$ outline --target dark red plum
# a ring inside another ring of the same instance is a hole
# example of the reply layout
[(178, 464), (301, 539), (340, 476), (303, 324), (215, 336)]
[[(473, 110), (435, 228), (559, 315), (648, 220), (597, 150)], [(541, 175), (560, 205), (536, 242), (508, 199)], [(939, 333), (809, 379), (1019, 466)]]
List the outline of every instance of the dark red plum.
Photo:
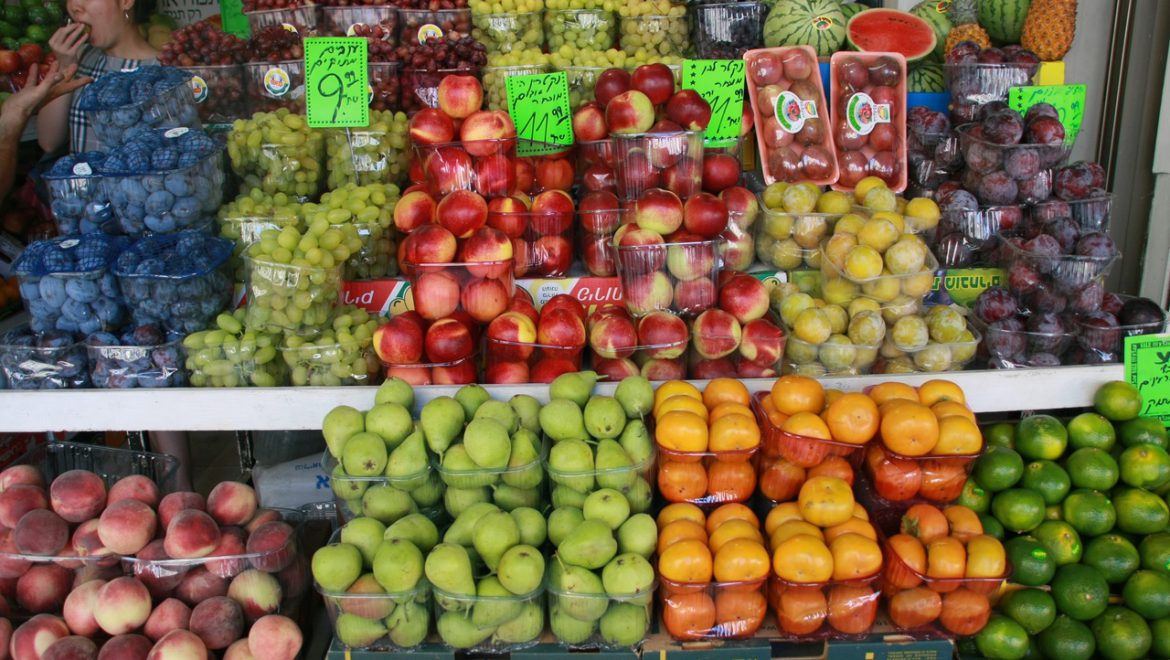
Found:
[(963, 190), (961, 184), (957, 181), (948, 181), (939, 186), (938, 190), (936, 192), (938, 196), (949, 194), (956, 191)]
[(994, 144), (1001, 145), (1012, 145), (1019, 144), (1024, 134), (1025, 125), (1021, 116), (1013, 110), (1002, 110), (988, 115), (980, 122), (983, 130), (984, 139)]
[(1058, 198), (1067, 201), (1073, 201), (1088, 198), (1093, 188), (1100, 188), (1104, 186), (1104, 171), (1098, 164), (1081, 161), (1064, 167), (1057, 171), (1054, 178), (1053, 191)]
[(1068, 203), (1058, 199), (1046, 201), (1035, 206), (1032, 210), (1031, 215), (1033, 219), (1042, 224), (1046, 224), (1060, 218), (1072, 218), (1071, 208)]
[(1004, 101), (998, 100), (994, 100), (980, 106), (979, 113), (979, 119), (982, 120), (993, 114), (1003, 111), (1012, 111), (1011, 107)]
[(1052, 174), (1050, 170), (1042, 169), (1037, 175), (1017, 182), (1018, 188), (1017, 202), (1025, 204), (1033, 204), (1050, 198), (1052, 193)]
[(888, 56), (881, 56), (869, 66), (868, 71), (869, 80), (872, 85), (892, 87), (897, 85), (901, 76), (901, 68), (896, 60)]
[(969, 40), (965, 40), (957, 43), (946, 56), (946, 60), (948, 64), (953, 64), (962, 63), (968, 59), (973, 61), (978, 55), (981, 49), (978, 43)]
[(842, 153), (839, 161), (840, 183), (846, 186), (853, 186), (868, 174), (868, 160), (862, 151), (847, 151)]
[(1028, 123), (1024, 136), (1025, 143), (1053, 146), (1063, 145), (1066, 137), (1066, 131), (1059, 119), (1050, 117), (1039, 117)]
[(835, 144), (843, 151), (859, 151), (866, 145), (868, 137), (856, 131), (852, 130), (846, 122), (840, 121), (835, 132)]
[(842, 62), (838, 72), (838, 78), (846, 89), (853, 92), (861, 91), (870, 86), (870, 73), (866, 66), (857, 58), (851, 58)]
[(1001, 286), (992, 286), (983, 291), (976, 300), (974, 308), (975, 315), (984, 322), (989, 324), (1013, 317), (1018, 313), (1019, 303), (1016, 297), (1007, 289)]
[(1039, 57), (1034, 52), (1024, 49), (1022, 49), (1011, 57), (1011, 63), (1026, 66), (1025, 73), (1026, 77), (1018, 83), (1025, 84), (1035, 75), (1039, 68), (1041, 61)]
[(1075, 254), (1081, 256), (1097, 259), (1106, 259), (1114, 256), (1116, 249), (1113, 241), (1107, 234), (1100, 232), (1089, 232), (1081, 237), (1077, 242), (1075, 246)]
[(1005, 359), (1010, 359), (1024, 352), (1026, 348), (1026, 337), (1022, 334), (1024, 327), (1022, 322), (1013, 317), (1001, 320), (991, 324), (988, 328), (986, 342), (990, 354), (995, 357)]
[(1055, 238), (1060, 245), (1062, 253), (1067, 254), (1071, 253), (1075, 248), (1080, 237), (1080, 227), (1069, 218), (1059, 218), (1046, 225), (1044, 231), (1049, 235)]
[(876, 176), (890, 183), (896, 179), (898, 175), (900, 166), (896, 153), (892, 151), (882, 151), (877, 153), (869, 160), (868, 167), (868, 174)]
[(1102, 310), (1105, 294), (1103, 285), (1100, 281), (1094, 280), (1083, 286), (1069, 296), (1068, 305), (1069, 311), (1082, 314), (1100, 310)]
[(982, 64), (1002, 64), (1007, 61), (1007, 57), (1002, 49), (992, 47), (980, 50), (977, 56), (977, 61)]
[(796, 133), (795, 140), (799, 143), (805, 145), (817, 145), (824, 141), (825, 136), (824, 123), (820, 118), (806, 119), (802, 128)]
[(1041, 283), (1040, 275), (1032, 268), (1022, 260), (1018, 260), (1012, 264), (1008, 270), (1008, 286), (1014, 292), (1024, 295), (1028, 294), (1035, 290)]
[(1024, 298), (1025, 307), (1034, 313), (1046, 313), (1061, 314), (1067, 307), (1067, 299), (1061, 295), (1049, 284), (1042, 283)]
[(1080, 320), (1080, 328), (1079, 341), (1081, 345), (1091, 350), (1106, 353), (1116, 352), (1121, 335), (1116, 318), (1108, 312), (1097, 310), (1083, 314)]
[(988, 205), (1005, 205), (1015, 203), (1018, 193), (1017, 181), (1004, 171), (998, 170), (984, 175), (979, 183), (976, 193), (981, 203)]
[(1059, 120), (1059, 114), (1056, 108), (1050, 104), (1046, 103), (1038, 103), (1031, 106), (1024, 115), (1025, 123), (1030, 124), (1036, 119), (1042, 117), (1049, 117)]
[[(955, 102), (952, 106), (951, 113), (958, 124), (964, 124), (973, 122), (979, 119), (978, 115), (980, 106), (976, 104)], [(952, 95), (958, 93), (952, 85)]]
[(1041, 257), (1057, 257), (1063, 254), (1059, 241), (1055, 237), (1045, 234), (1041, 234), (1025, 242), (1022, 247), (1027, 252), (1034, 256)]
[(1004, 171), (1015, 180), (1023, 180), (1036, 176), (1041, 170), (1041, 160), (1039, 155), (1035, 150), (1019, 148), (1009, 151), (1004, 157)]
[(1133, 298), (1126, 301), (1119, 312), (1119, 319), (1122, 325), (1159, 325), (1165, 321), (1166, 312), (1151, 300), (1144, 298)]
[(952, 232), (941, 237), (938, 241), (936, 248), (939, 260), (944, 268), (959, 268), (974, 265), (975, 261), (975, 254), (961, 232)]
[(944, 214), (949, 211), (977, 211), (979, 207), (978, 202), (973, 194), (965, 190), (959, 189), (945, 192), (940, 189), (938, 203)]
[(1120, 315), (1121, 311), (1124, 307), (1125, 299), (1113, 292), (1106, 292), (1103, 297), (1101, 305), (1101, 309), (1117, 316)]
[(806, 178), (815, 180), (824, 179), (830, 176), (832, 169), (831, 159), (830, 155), (826, 149), (819, 145), (809, 145), (804, 152), (802, 162)]

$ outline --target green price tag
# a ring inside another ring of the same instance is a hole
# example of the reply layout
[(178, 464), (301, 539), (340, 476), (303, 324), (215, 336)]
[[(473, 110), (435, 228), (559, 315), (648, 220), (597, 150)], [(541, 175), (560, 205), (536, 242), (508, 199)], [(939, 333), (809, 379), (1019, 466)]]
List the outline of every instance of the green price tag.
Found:
[(520, 156), (548, 155), (561, 152), (574, 143), (567, 77), (564, 71), (546, 74), (508, 76), (505, 80), (508, 110), (514, 121), (519, 142), (516, 153)]
[(1086, 84), (1074, 84), (1072, 85), (1032, 86), (1013, 87), (1009, 89), (1009, 106), (1023, 114), (1032, 106), (1038, 103), (1048, 103), (1055, 107), (1066, 132), (1066, 143), (1069, 147), (1074, 143), (1082, 125), (1085, 111), (1086, 91)]
[(1166, 334), (1129, 336), (1124, 339), (1124, 352), (1123, 357), (1125, 380), (1138, 388), (1142, 395), (1143, 405), (1141, 416), (1156, 417), (1164, 423), (1170, 423), (1170, 335)]
[(367, 127), (369, 123), (369, 94), (367, 58), (368, 48), (367, 39), (360, 37), (316, 37), (303, 39), (307, 121), (310, 127), (318, 128), (337, 127)]
[(994, 268), (959, 268), (946, 270), (941, 276), (936, 277), (931, 291), (945, 290), (952, 302), (968, 308), (972, 307), (975, 301), (984, 290), (992, 286), (1000, 285), (1004, 281), (1005, 273), (1002, 269)]
[(682, 89), (694, 89), (711, 105), (712, 117), (705, 134), (705, 144), (710, 147), (730, 146), (740, 137), (745, 89), (745, 69), (743, 60), (683, 60)]
[(219, 0), (221, 28), (226, 33), (234, 35), (245, 40), (250, 38), (250, 28), (242, 8), (242, 0)]

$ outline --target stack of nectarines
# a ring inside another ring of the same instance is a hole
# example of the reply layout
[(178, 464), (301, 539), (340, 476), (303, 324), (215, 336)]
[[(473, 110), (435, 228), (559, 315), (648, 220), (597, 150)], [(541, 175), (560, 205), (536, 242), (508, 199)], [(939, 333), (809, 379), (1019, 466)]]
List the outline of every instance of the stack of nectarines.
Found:
[(567, 294), (558, 294), (547, 301), (537, 313), (530, 299), (525, 300), (526, 293), (518, 292), (508, 311), (495, 318), (487, 327), (485, 353), (485, 381), (493, 384), (516, 383), (549, 383), (563, 373), (579, 371), (586, 342), (586, 314), (584, 306), (575, 298)]
[(689, 338), (689, 331), (685, 322), (679, 317), (667, 312), (652, 312), (636, 320), (620, 305), (608, 302), (594, 311), (587, 320), (592, 369), (616, 382), (628, 376), (641, 375), (653, 381), (685, 379), (685, 354)]
[(784, 352), (786, 332), (769, 314), (769, 296), (766, 286), (754, 276), (738, 273), (721, 273), (718, 294), (712, 293), (715, 304), (698, 315), (692, 323), (692, 346), (690, 370), (691, 377), (701, 379), (721, 377), (764, 378), (776, 376), (779, 362)]

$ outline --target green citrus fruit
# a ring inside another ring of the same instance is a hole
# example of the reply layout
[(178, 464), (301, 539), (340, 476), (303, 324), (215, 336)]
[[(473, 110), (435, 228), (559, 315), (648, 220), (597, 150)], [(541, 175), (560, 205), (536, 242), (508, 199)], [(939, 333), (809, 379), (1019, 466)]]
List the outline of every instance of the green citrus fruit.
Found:
[(976, 482), (985, 490), (992, 493), (998, 492), (1012, 487), (1020, 480), (1024, 473), (1024, 461), (1020, 454), (1013, 450), (1005, 447), (994, 446), (988, 448), (983, 455), (978, 458), (974, 466), (972, 475)]
[(1010, 618), (999, 614), (993, 614), (988, 621), (987, 625), (976, 635), (976, 643), (979, 653), (988, 660), (1019, 660), (1027, 656), (1029, 643), (1028, 633), (1023, 626)]
[(1085, 412), (1075, 417), (1068, 422), (1067, 427), (1070, 448), (1077, 449), (1088, 447), (1102, 449), (1107, 451), (1112, 448), (1116, 440), (1116, 433), (1112, 423), (1102, 415), (1091, 412)]
[(1050, 415), (1033, 415), (1023, 419), (1016, 427), (1015, 446), (1020, 455), (1028, 459), (1042, 459), (1055, 460), (1061, 457), (1068, 445), (1069, 439), (1068, 433), (1061, 421)]
[(1070, 564), (1058, 568), (1051, 584), (1053, 596), (1059, 611), (1077, 620), (1086, 621), (1099, 616), (1108, 605), (1109, 587), (1105, 579), (1097, 569), (1086, 565)]
[(1146, 619), (1157, 619), (1170, 616), (1170, 576), (1152, 570), (1138, 570), (1123, 584), (1122, 595), (1126, 605)]
[(1170, 532), (1160, 532), (1148, 535), (1140, 541), (1138, 548), (1142, 567), (1170, 575)]
[(1094, 397), (1094, 406), (1098, 412), (1107, 418), (1114, 421), (1126, 421), (1134, 419), (1140, 414), (1142, 406), (1142, 398), (1138, 389), (1126, 381), (1111, 381), (1099, 387)]
[(1066, 459), (1065, 466), (1074, 487), (1106, 491), (1112, 488), (1117, 482), (1119, 478), (1119, 468), (1115, 459), (1107, 451), (1091, 448), (1083, 448), (1075, 451)]
[(1096, 641), (1098, 655), (1107, 660), (1136, 660), (1147, 657), (1152, 644), (1152, 636), (1149, 626), (1141, 616), (1129, 608), (1118, 606), (1110, 606), (1090, 624)]
[(1057, 616), (1055, 602), (1052, 596), (1046, 591), (1034, 588), (1011, 591), (998, 602), (997, 609), (1024, 627), (1030, 635), (1036, 635), (1053, 623)]
[(1119, 461), (1121, 482), (1134, 487), (1155, 490), (1170, 482), (1170, 453), (1157, 444), (1139, 444), (1128, 447), (1122, 452)]
[(1005, 530), (1001, 523), (993, 516), (987, 513), (979, 513), (979, 518), (982, 524), (984, 534), (993, 537), (1002, 541), (1005, 536)]
[(1155, 494), (1145, 490), (1136, 488), (1124, 488), (1114, 492), (1113, 503), (1117, 513), (1117, 526), (1120, 531), (1133, 534), (1144, 535), (1162, 531), (1170, 524), (1170, 509), (1162, 498)]
[(983, 427), (982, 430), (984, 441), (987, 446), (1000, 446), (1012, 448), (1014, 444), (1015, 430), (1015, 424), (1008, 422), (997, 422)]
[(1041, 542), (1049, 552), (1057, 566), (1081, 562), (1083, 549), (1080, 537), (1076, 530), (1067, 522), (1055, 520), (1047, 520), (1031, 531), (1031, 535)]
[(1111, 502), (1107, 496), (1100, 492), (1084, 489), (1079, 489), (1071, 492), (1062, 504), (1062, 518), (1068, 522), (1084, 537), (1092, 537), (1107, 533), (1115, 526), (1117, 519), (1117, 514)]
[(1170, 658), (1170, 618), (1164, 618), (1148, 622), (1150, 626), (1152, 635), (1152, 645), (1150, 651), (1152, 657), (1161, 658)]
[(1056, 565), (1052, 557), (1043, 544), (1031, 537), (1019, 536), (1006, 541), (1004, 545), (1006, 555), (1013, 569), (1012, 581), (1027, 586), (1037, 586), (1049, 584), (1056, 571)]
[(1164, 425), (1160, 420), (1153, 418), (1142, 417), (1126, 421), (1120, 424), (1118, 430), (1121, 443), (1126, 446), (1148, 443), (1158, 445), (1164, 448), (1170, 448), (1170, 438)]
[(1071, 481), (1067, 472), (1057, 463), (1047, 460), (1037, 460), (1026, 465), (1020, 483), (1022, 487), (1039, 492), (1047, 504), (1059, 504), (1065, 497), (1071, 488)]
[(1098, 569), (1109, 584), (1121, 584), (1141, 566), (1141, 560), (1137, 548), (1125, 537), (1118, 534), (1108, 534), (1094, 538), (1085, 544), (1081, 562)]
[(978, 513), (987, 513), (990, 509), (991, 497), (991, 493), (983, 489), (972, 477), (968, 477), (958, 498), (955, 503), (969, 508)]
[(1040, 494), (1034, 491), (1020, 488), (1012, 488), (997, 493), (992, 500), (991, 509), (993, 515), (1003, 524), (1004, 528), (1018, 533), (1033, 530), (1045, 520), (1045, 506), (1044, 501)]
[(1056, 619), (1053, 624), (1039, 634), (1038, 641), (1042, 652), (1046, 658), (1065, 660), (1088, 660), (1094, 656), (1096, 645), (1092, 631), (1086, 624), (1061, 614)]

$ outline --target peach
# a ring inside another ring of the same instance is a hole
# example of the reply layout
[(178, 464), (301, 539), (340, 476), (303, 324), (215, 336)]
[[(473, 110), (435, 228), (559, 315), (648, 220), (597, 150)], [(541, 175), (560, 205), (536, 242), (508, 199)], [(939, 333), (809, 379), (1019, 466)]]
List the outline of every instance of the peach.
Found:
[(490, 322), (487, 329), (489, 357), (494, 360), (506, 361), (511, 360), (524, 361), (533, 353), (532, 345), (537, 337), (535, 324), (529, 317), (518, 311), (505, 311)]
[(229, 646), (222, 657), (222, 660), (255, 660), (248, 645), (248, 640), (245, 636), (245, 638), (238, 640)]
[[(384, 598), (372, 597), (368, 598), (336, 598), (336, 603), (341, 611), (374, 620), (384, 619), (390, 615), (396, 606), (392, 598)], [(362, 575), (346, 590), (346, 594), (376, 596), (386, 593), (371, 572)]]
[(435, 199), (425, 191), (418, 190), (403, 194), (394, 207), (393, 218), (395, 228), (404, 233), (408, 233), (424, 225), (434, 221), (437, 204)]
[(465, 325), (457, 320), (450, 317), (436, 321), (428, 328), (425, 338), (425, 351), (429, 362), (443, 363), (464, 358), (470, 356), (474, 350), (471, 334)]
[(716, 270), (717, 244), (709, 242), (696, 242), (701, 240), (698, 236), (688, 235), (676, 235), (679, 244), (668, 244), (667, 253), (667, 268), (674, 277), (683, 281), (688, 281), (711, 277)]
[(732, 186), (719, 193), (719, 198), (723, 200), (728, 210), (729, 222), (742, 229), (750, 229), (758, 218), (760, 211), (759, 201), (755, 194), (743, 186)]
[(144, 584), (132, 577), (120, 577), (106, 583), (98, 590), (93, 614), (96, 621), (102, 630), (111, 635), (125, 634), (136, 630), (146, 622), (151, 613), (151, 596)]
[(69, 636), (70, 632), (64, 621), (58, 617), (47, 614), (37, 614), (18, 627), (12, 632), (9, 645), (12, 660), (39, 660), (53, 643), (62, 638)]
[(637, 328), (639, 340), (639, 344), (643, 347), (642, 353), (651, 359), (674, 359), (680, 357), (686, 349), (689, 333), (685, 322), (677, 316), (669, 312), (659, 311), (648, 314), (639, 320)]
[(288, 566), (296, 554), (295, 532), (292, 526), (282, 521), (270, 521), (257, 529), (247, 538), (246, 549), (247, 553), (258, 555), (252, 558), (252, 563), (255, 568), (268, 572), (279, 572)]
[(455, 190), (443, 197), (438, 204), (436, 211), (436, 218), (439, 225), (447, 229), (458, 239), (467, 239), (478, 229), (486, 224), (488, 212), (487, 203), (482, 196), (472, 190)]
[(682, 360), (676, 359), (672, 360), (650, 359), (643, 364), (641, 368), (641, 375), (649, 380), (655, 381), (676, 380), (680, 380), (686, 378), (686, 370)]
[(601, 140), (608, 136), (608, 128), (606, 124), (604, 111), (597, 102), (588, 102), (580, 107), (573, 113), (571, 122), (575, 140), (581, 142)]
[(73, 634), (93, 637), (98, 632), (99, 626), (94, 615), (97, 605), (97, 595), (100, 589), (106, 584), (106, 580), (91, 580), (74, 588), (66, 598), (63, 605), (62, 614), (66, 623)]
[(568, 231), (571, 226), (575, 208), (572, 198), (564, 190), (547, 190), (535, 196), (533, 200), (531, 209), (533, 214), (532, 226), (537, 235), (562, 234)]
[(668, 309), (674, 297), (674, 292), (669, 279), (664, 272), (650, 272), (640, 275), (636, 275), (629, 277), (623, 277), (623, 296), (629, 310), (636, 315), (641, 315), (654, 311)]
[(460, 299), (460, 283), (451, 273), (431, 270), (420, 274), (415, 280), (412, 293), (415, 309), (424, 319), (432, 321), (448, 316), (458, 308)]
[(160, 501), (158, 507), (158, 516), (160, 525), (165, 529), (169, 524), (172, 518), (180, 511), (187, 509), (206, 510), (205, 498), (200, 493), (185, 491), (167, 494)]
[[(247, 568), (248, 560), (239, 556), (246, 554), (246, 533), (239, 527), (226, 527), (221, 529), (221, 536), (220, 541), (215, 550), (207, 557), (208, 561), (204, 564), (211, 573), (224, 578), (230, 578)], [(226, 559), (212, 561), (211, 557), (229, 557)]]
[(615, 359), (595, 358), (591, 360), (592, 370), (606, 378), (611, 382), (619, 382), (626, 377), (640, 375), (640, 370), (636, 363), (627, 358)]
[(741, 326), (734, 316), (720, 309), (708, 309), (700, 314), (695, 320), (692, 329), (693, 338), (692, 343), (698, 356), (707, 359), (716, 359), (728, 356), (738, 348), (742, 337), (742, 330)]
[(412, 266), (422, 264), (444, 264), (453, 261), (457, 252), (457, 242), (455, 236), (446, 228), (438, 224), (426, 224), (412, 231), (404, 240), (406, 257), (407, 262)]
[(188, 559), (204, 557), (212, 553), (219, 545), (221, 533), (216, 521), (207, 513), (196, 510), (185, 510), (176, 515), (166, 529), (164, 540), (164, 548), (170, 557), (176, 559)]
[(432, 190), (442, 196), (456, 190), (467, 190), (471, 188), (474, 180), (474, 162), (469, 152), (458, 146), (444, 146), (436, 149), (427, 155), (423, 166)]
[(92, 581), (106, 581), (123, 575), (123, 570), (116, 556), (112, 556), (115, 561), (111, 564), (102, 565), (105, 563), (85, 562), (81, 568), (74, 570), (73, 574), (72, 589), (76, 589), (80, 586)]
[(513, 297), (508, 306), (508, 311), (514, 311), (520, 313), (531, 320), (534, 325), (538, 322), (539, 316), (530, 294), (524, 289), (518, 288), (513, 292)]
[(740, 361), (736, 366), (736, 376), (740, 378), (776, 378), (780, 374), (774, 366), (767, 366), (745, 361)]
[(152, 646), (152, 641), (144, 636), (136, 634), (117, 635), (105, 642), (98, 655), (98, 660), (146, 660)]
[(43, 476), (37, 467), (32, 465), (23, 464), (11, 466), (0, 472), (0, 493), (12, 486), (19, 484), (33, 485), (43, 489), (46, 484)]
[(667, 254), (662, 235), (635, 225), (630, 225), (621, 227), (615, 235), (617, 264), (621, 271), (637, 275), (660, 270), (666, 262)]
[(95, 557), (111, 555), (111, 551), (104, 546), (98, 534), (98, 528), (101, 522), (97, 519), (92, 519), (81, 524), (75, 529), (71, 539), (71, 545), (74, 552), (81, 557)]
[(198, 636), (188, 630), (173, 630), (156, 642), (147, 656), (147, 660), (205, 660), (208, 656), (208, 649)]
[(516, 130), (511, 118), (505, 111), (500, 110), (476, 112), (466, 118), (460, 129), (460, 138), (465, 148), (472, 156), (481, 157), (489, 156), (513, 145), (516, 134)]
[(120, 500), (104, 510), (99, 520), (98, 535), (105, 547), (118, 554), (131, 555), (136, 553), (147, 545), (154, 537), (157, 526), (156, 513), (148, 506), (140, 501), (132, 499)]
[[(262, 525), (277, 520), (282, 520), (283, 516), (280, 512), (273, 509), (259, 509), (255, 515), (243, 528), (244, 533), (242, 539), (246, 541), (246, 537)], [(417, 316), (412, 312), (407, 312), (401, 316), (418, 319)], [(229, 530), (221, 530), (226, 533)]]
[(262, 616), (276, 612), (282, 599), (282, 590), (278, 581), (273, 575), (256, 569), (249, 569), (234, 577), (228, 587), (227, 596), (240, 604), (248, 621), (254, 621)]
[(602, 317), (589, 328), (589, 343), (594, 352), (600, 357), (608, 359), (628, 358), (632, 355), (638, 343), (637, 331), (632, 319), (623, 315), (611, 314)]
[(196, 566), (183, 574), (179, 583), (174, 590), (176, 596), (190, 606), (194, 606), (206, 599), (227, 594), (229, 585), (229, 581), (212, 573), (202, 566)]
[(403, 315), (392, 318), (375, 329), (372, 341), (375, 353), (382, 362), (389, 364), (413, 364), (421, 361), (423, 350), (423, 331), (421, 326)]
[(89, 638), (76, 635), (71, 635), (58, 640), (49, 647), (41, 657), (41, 660), (96, 660), (98, 653), (97, 645)]
[(446, 75), (440, 81), (437, 92), (437, 97), (439, 109), (454, 119), (466, 118), (480, 109), (483, 101), (483, 92), (482, 87), (478, 79), (470, 75)]
[(297, 553), (290, 564), (275, 575), (281, 587), (284, 602), (297, 598), (309, 589), (310, 581), (309, 561), (302, 553)]
[(11, 538), (11, 530), (0, 528), (0, 553), (4, 553), (9, 556), (0, 556), (0, 578), (15, 580), (24, 574), (30, 564), (28, 560), (16, 558), (20, 554)]
[(556, 377), (568, 373), (580, 371), (580, 361), (561, 357), (547, 357), (536, 362), (530, 372), (530, 378), (533, 383), (547, 384), (552, 382)]
[(682, 226), (684, 221), (684, 204), (678, 195), (668, 190), (660, 188), (651, 188), (642, 192), (634, 206), (634, 221), (639, 227), (665, 236), (674, 232)]
[(561, 308), (555, 308), (550, 311), (543, 311), (537, 326), (537, 340), (539, 344), (556, 347), (578, 349), (582, 348), (587, 340), (585, 328), (581, 318), (570, 310)]
[(72, 588), (73, 576), (71, 571), (55, 564), (37, 564), (30, 567), (17, 581), (16, 600), (19, 606), (28, 611), (34, 613), (59, 612)]
[(303, 637), (299, 626), (292, 620), (287, 617), (279, 615), (267, 615), (256, 621), (249, 632), (248, 639), (249, 649), (256, 660), (295, 660), (303, 643)]
[(531, 261), (537, 269), (537, 274), (548, 277), (559, 277), (567, 275), (572, 263), (573, 249), (569, 239), (561, 235), (549, 235), (538, 238), (532, 247), (532, 257)]
[(158, 506), (161, 494), (158, 487), (153, 480), (144, 475), (129, 475), (119, 480), (110, 487), (106, 503), (112, 503), (124, 499), (132, 498), (137, 499), (154, 508)]
[(460, 296), (462, 307), (479, 323), (488, 323), (507, 309), (511, 293), (503, 281), (496, 279), (489, 279), (477, 278), (467, 283)]
[(443, 111), (433, 108), (424, 108), (413, 116), (409, 124), (409, 134), (412, 141), (417, 144), (428, 145), (446, 143), (454, 140), (455, 128), (451, 117)]
[(768, 319), (756, 319), (743, 325), (741, 342), (739, 352), (744, 359), (754, 364), (767, 367), (774, 367), (783, 355), (786, 342), (786, 336), (784, 330)]
[(475, 192), (485, 197), (502, 197), (512, 194), (518, 190), (516, 177), (517, 173), (512, 160), (502, 153), (495, 153), (488, 156), (477, 159), (474, 165), (474, 186)]
[(17, 483), (0, 492), (0, 527), (14, 528), (25, 513), (35, 509), (49, 509), (49, 501), (43, 488), (29, 484)]
[(214, 521), (221, 525), (242, 525), (248, 522), (255, 514), (258, 507), (257, 495), (252, 487), (243, 483), (232, 481), (224, 481), (216, 485), (210, 492), (206, 500), (207, 512)]
[(770, 299), (766, 286), (758, 279), (749, 275), (738, 274), (733, 276), (721, 286), (719, 293), (719, 304), (720, 308), (731, 314), (742, 324), (762, 318), (769, 312)]
[(719, 247), (724, 270), (745, 272), (750, 268), (755, 259), (755, 242), (752, 234), (728, 228), (721, 236), (723, 242)]
[(606, 105), (605, 114), (606, 122), (611, 133), (618, 134), (633, 134), (646, 132), (653, 126), (655, 114), (654, 105), (646, 94), (636, 90), (628, 90), (611, 99)]
[(105, 484), (99, 476), (91, 471), (77, 469), (67, 471), (55, 478), (49, 488), (51, 508), (67, 522), (78, 523), (99, 516), (107, 503), (107, 496)]
[(217, 597), (200, 602), (190, 613), (190, 630), (200, 638), (208, 649), (215, 650), (225, 649), (243, 636), (245, 623), (242, 610), (236, 602), (226, 597)]
[(523, 236), (528, 224), (527, 216), (528, 206), (523, 200), (516, 197), (497, 197), (488, 201), (488, 210), (487, 225), (502, 232), (510, 238), (519, 238)]
[(490, 384), (517, 384), (528, 383), (530, 376), (528, 364), (522, 361), (492, 361), (485, 367), (485, 381)]
[(575, 175), (573, 166), (566, 158), (547, 158), (541, 160), (536, 167), (536, 183), (539, 188), (548, 191), (556, 190), (567, 191), (572, 187)]
[(513, 160), (515, 171), (516, 185), (516, 189), (520, 191), (527, 191), (532, 189), (535, 181), (535, 167), (529, 158), (518, 158)]
[(385, 378), (399, 378), (413, 386), (431, 385), (433, 382), (431, 375), (431, 369), (428, 367), (396, 365), (398, 366), (388, 366), (385, 372)]
[(475, 277), (500, 278), (511, 269), (511, 264), (506, 262), (515, 256), (511, 239), (502, 231), (489, 227), (480, 227), (464, 242), (460, 254), (460, 260), (468, 263), (466, 270)]
[(460, 385), (474, 383), (477, 375), (475, 361), (466, 359), (450, 364), (431, 368), (431, 381), (436, 385)]
[(184, 572), (180, 569), (173, 569), (152, 562), (171, 559), (166, 553), (164, 541), (160, 539), (151, 542), (138, 552), (135, 557), (137, 561), (133, 562), (133, 573), (148, 589), (154, 598), (159, 599), (164, 598), (177, 588), (184, 579)]
[(47, 556), (57, 555), (70, 541), (69, 525), (59, 515), (47, 509), (36, 509), (24, 514), (12, 532), (11, 538), (14, 545), (21, 553), (30, 555)]

